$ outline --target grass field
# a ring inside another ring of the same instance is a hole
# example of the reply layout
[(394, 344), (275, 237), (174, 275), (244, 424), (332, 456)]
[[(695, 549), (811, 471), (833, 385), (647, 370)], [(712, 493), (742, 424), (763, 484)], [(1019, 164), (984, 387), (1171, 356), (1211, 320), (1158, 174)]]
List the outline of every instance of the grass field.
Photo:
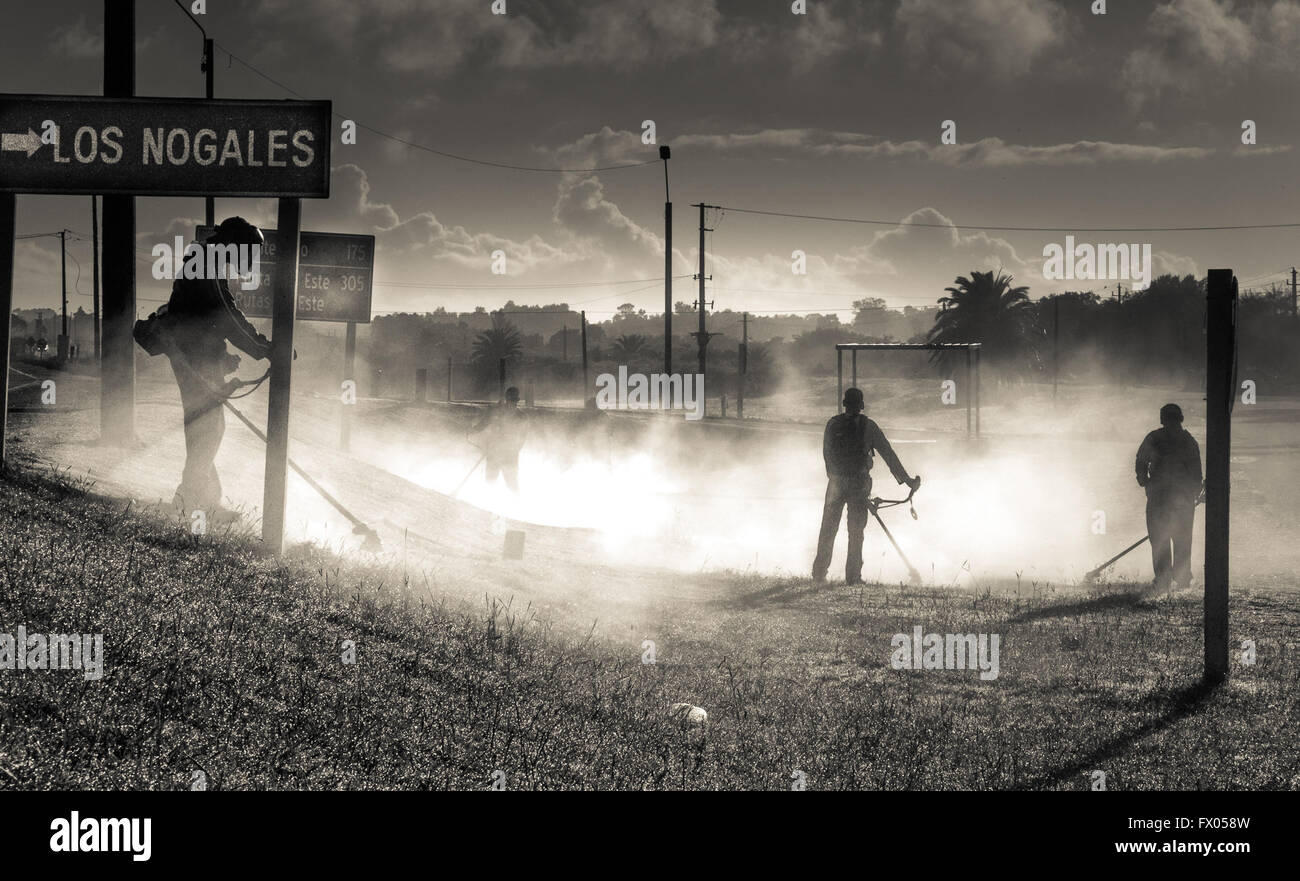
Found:
[[(189, 789), (201, 770), (210, 789), (489, 789), (496, 770), (510, 789), (782, 789), (802, 774), (808, 789), (1088, 789), (1100, 770), (1109, 789), (1300, 788), (1300, 670), (1295, 581), (1264, 578), (1232, 586), (1233, 677), (1220, 689), (1200, 689), (1200, 603), (1197, 594), (1142, 599), (1113, 584), (1093, 593), (1015, 580), (974, 589), (817, 586), (806, 579), (720, 574), (657, 577), (664, 594), (599, 623), (530, 604), (535, 585), (468, 598), (465, 587), (391, 561), (354, 562), (302, 545), (280, 562), (267, 560), (234, 528), (193, 537), (186, 522), (95, 495), (75, 479), (27, 468), (0, 481), (0, 631), (103, 633), (104, 678), (91, 682), (75, 671), (0, 670), (0, 788)], [(1001, 634), (1000, 676), (987, 682), (971, 671), (891, 669), (891, 637), (919, 625), (929, 632)], [(709, 722), (699, 727), (669, 715), (678, 701), (705, 708)], [(1253, 639), (1256, 663), (1243, 664), (1235, 647)], [(355, 642), (355, 663), (345, 663), (345, 639)], [(644, 663), (647, 637), (654, 640), (655, 663)], [(572, 578), (558, 569), (539, 578)]]

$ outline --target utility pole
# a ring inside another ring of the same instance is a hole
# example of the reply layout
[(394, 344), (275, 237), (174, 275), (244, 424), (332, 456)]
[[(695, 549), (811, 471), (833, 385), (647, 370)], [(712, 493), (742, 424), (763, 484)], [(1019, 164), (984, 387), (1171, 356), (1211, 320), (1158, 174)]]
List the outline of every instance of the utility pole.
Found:
[[(674, 305), (672, 291), (672, 203), (670, 197), (668, 170), (668, 161), (671, 156), (670, 146), (661, 144), (659, 151), (660, 157), (664, 164), (665, 188), (665, 265), (664, 356), (664, 376), (672, 376), (672, 317)], [(671, 400), (666, 403), (669, 408), (673, 405)], [(669, 385), (669, 394), (671, 397), (671, 385)]]
[[(205, 97), (209, 100), (214, 98), (214, 40), (209, 38), (204, 27), (181, 0), (173, 0), (176, 4), (187, 16), (201, 32), (203, 39), (203, 53), (201, 61), (201, 69), (205, 74)], [(205, 197), (205, 224), (209, 227), (215, 226), (214, 197)]]
[(1057, 399), (1057, 390), (1059, 378), (1059, 363), (1060, 359), (1059, 348), (1059, 316), (1060, 296), (1053, 296), (1053, 399)]
[[(200, 29), (203, 33), (203, 58), (202, 67), (205, 73), (205, 95), (208, 100), (214, 99), (214, 40), (206, 36), (206, 32), (200, 24)], [(209, 196), (205, 198), (205, 222), (208, 227), (215, 227), (215, 203), (213, 197)]]
[(1233, 398), (1236, 392), (1234, 370), (1235, 363), (1237, 282), (1231, 269), (1213, 269), (1208, 272), (1207, 288), (1206, 461), (1205, 579), (1204, 614), (1205, 662), (1204, 679), (1209, 685), (1221, 682), (1228, 674), (1229, 525), (1229, 475), (1231, 452), (1231, 411)]
[(351, 423), (351, 411), (355, 404), (356, 385), (355, 378), (355, 361), (357, 334), (357, 327), (355, 322), (349, 321), (346, 326), (343, 378), (345, 382), (352, 382), (353, 404), (343, 403), (341, 412), (340, 427), (340, 448), (346, 452), (350, 447)]
[(562, 326), (562, 362), (567, 363), (567, 323)]
[[(106, 443), (128, 445), (134, 443), (134, 357), (132, 332), (136, 315), (136, 214), (134, 197), (127, 195), (103, 195), (104, 250), (103, 343), (101, 378), (101, 440)], [(110, 97), (131, 98), (135, 91), (135, 0), (104, 0), (104, 94)]]
[[(706, 300), (706, 282), (705, 267), (706, 263), (705, 232), (712, 231), (705, 226), (706, 209), (717, 207), (700, 203), (692, 205), (699, 208), (699, 271), (697, 277), (699, 284), (698, 315), (698, 330), (695, 334), (698, 346), (698, 375), (703, 378), (706, 373), (706, 349), (711, 335), (706, 331), (706, 310), (709, 305)], [(702, 413), (706, 410), (705, 396), (701, 394)]]
[(4, 332), (0, 344), (0, 354), (3, 371), (0, 375), (0, 471), (7, 467), (5, 437), (7, 430), (10, 350), (13, 304), (13, 257), (15, 238), (16, 207), (17, 197), (12, 193), (0, 193), (0, 307), (3, 311)]
[(69, 332), (67, 306), (66, 275), (66, 229), (62, 229), (59, 234), (61, 242), (61, 332), (58, 342), (58, 357), (61, 362), (67, 360), (69, 356)]
[(582, 374), (583, 378), (582, 400), (584, 409), (586, 407), (587, 395), (589, 387), (588, 382), (588, 359), (587, 336), (587, 323), (585, 317), (585, 310), (580, 313), (581, 321)]
[(265, 460), (262, 538), (265, 551), (277, 556), (282, 552), (284, 528), (286, 521), (286, 500), (293, 340), (300, 247), (300, 200), (296, 198), (279, 198), (276, 229), (284, 248), (276, 261), (273, 278), (272, 327), (267, 422), (267, 447)]
[(742, 316), (742, 341), (740, 345), (738, 360), (738, 383), (737, 406), (737, 419), (744, 419), (744, 406), (745, 384), (747, 369), (747, 331), (748, 313), (744, 312)]
[(1297, 270), (1294, 266), (1291, 271), (1292, 304), (1293, 316), (1297, 315)]
[(100, 308), (99, 243), (99, 233), (97, 197), (92, 194), (92, 230), (93, 294), (93, 350), (96, 368), (99, 368), (101, 353)]

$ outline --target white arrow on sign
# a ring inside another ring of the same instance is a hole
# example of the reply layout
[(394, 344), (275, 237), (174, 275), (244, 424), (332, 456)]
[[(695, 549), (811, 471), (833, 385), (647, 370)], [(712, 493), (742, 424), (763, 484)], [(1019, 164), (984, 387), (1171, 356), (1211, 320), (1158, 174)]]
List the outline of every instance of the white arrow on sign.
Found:
[(30, 129), (26, 134), (18, 133), (3, 133), (0, 143), (0, 148), (4, 151), (25, 150), (28, 159), (43, 145), (40, 137), (34, 130)]

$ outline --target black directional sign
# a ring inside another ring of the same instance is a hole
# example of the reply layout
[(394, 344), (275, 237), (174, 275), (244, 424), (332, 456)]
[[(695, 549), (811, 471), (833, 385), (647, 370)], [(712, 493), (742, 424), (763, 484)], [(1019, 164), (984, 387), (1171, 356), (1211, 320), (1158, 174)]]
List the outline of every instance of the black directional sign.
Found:
[[(300, 236), (296, 318), (303, 320), (368, 323), (371, 317), (374, 247), (374, 236), (301, 231)], [(277, 230), (262, 229), (266, 242), (260, 260), (260, 283), (256, 289), (244, 290), (240, 284), (232, 280), (230, 290), (244, 314), (250, 317), (272, 317), (274, 265), (283, 245)], [(204, 242), (215, 229), (201, 226), (196, 228), (196, 241)]]
[(0, 94), (0, 192), (62, 194), (122, 194), (179, 196), (328, 197), (331, 136), (331, 103), (327, 101), (220, 100)]

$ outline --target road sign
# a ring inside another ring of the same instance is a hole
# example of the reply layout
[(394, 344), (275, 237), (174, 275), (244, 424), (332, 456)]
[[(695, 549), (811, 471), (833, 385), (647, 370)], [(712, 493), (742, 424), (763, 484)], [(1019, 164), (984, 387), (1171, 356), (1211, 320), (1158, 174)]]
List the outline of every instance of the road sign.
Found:
[[(304, 320), (369, 323), (371, 312), (374, 248), (375, 236), (302, 231), (300, 235), (296, 318)], [(230, 284), (230, 290), (244, 314), (250, 317), (271, 317), (274, 294), (274, 266), (282, 247), (281, 238), (275, 230), (262, 229), (267, 241), (261, 256), (261, 281), (257, 289), (244, 291), (238, 283)], [(196, 228), (196, 241), (205, 241), (215, 228), (201, 226)]]
[(224, 100), (0, 94), (0, 192), (59, 194), (108, 194), (173, 196), (328, 197), (331, 138), (331, 102), (325, 101)]

